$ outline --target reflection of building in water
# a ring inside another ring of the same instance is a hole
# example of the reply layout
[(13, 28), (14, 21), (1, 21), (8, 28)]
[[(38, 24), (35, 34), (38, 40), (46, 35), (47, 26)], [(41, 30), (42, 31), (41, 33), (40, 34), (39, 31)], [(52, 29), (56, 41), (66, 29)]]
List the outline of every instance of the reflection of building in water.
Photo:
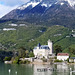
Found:
[(40, 71), (42, 72), (36, 70), (38, 69), (49, 68), (49, 65), (34, 65), (33, 69), (34, 67), (34, 75), (52, 75), (52, 72), (54, 71), (48, 71), (50, 70), (44, 71)]
[(65, 64), (61, 64), (63, 65), (57, 65), (57, 69), (60, 69), (58, 70), (63, 69), (61, 70), (65, 69), (68, 69), (68, 66)]
[(70, 75), (68, 74), (69, 72), (69, 68), (67, 64), (61, 64), (63, 65), (59, 64), (61, 65), (57, 65), (57, 69), (61, 74), (62, 75)]
[(75, 70), (75, 66), (74, 64), (74, 68)]
[[(70, 75), (69, 66), (65, 64), (61, 64), (63, 65), (59, 64), (57, 65), (34, 65), (33, 68), (34, 72), (33, 70), (33, 75)], [(48, 70), (46, 71), (40, 71), (42, 72), (36, 70), (38, 69), (42, 69), (43, 68), (48, 68)], [(53, 69), (55, 70), (52, 70)]]

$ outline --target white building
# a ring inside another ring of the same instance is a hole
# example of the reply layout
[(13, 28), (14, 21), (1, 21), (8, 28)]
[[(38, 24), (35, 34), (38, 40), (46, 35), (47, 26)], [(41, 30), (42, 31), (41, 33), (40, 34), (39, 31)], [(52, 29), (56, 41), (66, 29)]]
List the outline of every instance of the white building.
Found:
[(49, 56), (47, 55), (52, 55), (53, 53), (52, 43), (49, 39), (48, 41), (48, 45), (40, 45), (40, 42), (37, 46), (37, 48), (36, 46), (33, 50), (35, 57), (40, 58), (44, 57), (47, 58)]
[(15, 28), (4, 28), (3, 31), (5, 31), (16, 30)]
[(69, 62), (74, 63), (75, 63), (75, 57), (71, 57), (70, 59), (69, 57)]
[(69, 58), (69, 54), (67, 53), (58, 53), (57, 56), (58, 61), (59, 60), (63, 60), (63, 61), (68, 59)]

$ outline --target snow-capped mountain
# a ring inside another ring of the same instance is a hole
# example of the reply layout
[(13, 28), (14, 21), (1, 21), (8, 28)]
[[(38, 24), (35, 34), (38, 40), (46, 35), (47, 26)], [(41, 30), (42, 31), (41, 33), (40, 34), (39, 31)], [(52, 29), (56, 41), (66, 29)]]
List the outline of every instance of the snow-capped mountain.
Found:
[[(74, 6), (75, 4), (75, 0), (32, 0), (23, 5), (17, 8), (18, 9), (23, 10), (29, 6), (33, 6), (31, 7), (33, 8), (40, 3), (42, 3), (41, 6), (45, 6), (46, 7), (50, 5), (59, 3), (60, 2), (64, 1), (68, 2), (70, 6)], [(61, 3), (61, 5), (63, 4), (65, 3)]]
[(31, 6), (33, 8), (41, 2), (34, 2), (36, 1), (33, 2), (31, 1), (17, 8), (18, 9), (23, 10), (28, 7)]
[(22, 19), (26, 21), (31, 23), (42, 24), (61, 24), (65, 25), (68, 24), (69, 25), (70, 24), (74, 26), (75, 21), (74, 23), (75, 15), (75, 0), (30, 0), (30, 1), (25, 4), (24, 4), (13, 10), (7, 14), (3, 17), (1, 18), (4, 19), (15, 19), (19, 20), (17, 19), (21, 20), (19, 19), (23, 20)]
[[(26, 14), (27, 15), (29, 13), (33, 13), (34, 15), (36, 11), (37, 14), (42, 13), (42, 14), (46, 11), (51, 7), (55, 5), (61, 5), (62, 6), (66, 4), (67, 5), (74, 8), (75, 2), (75, 0), (30, 0), (30, 1), (25, 4), (24, 4), (13, 10), (4, 16), (3, 19), (13, 19), (24, 18)], [(24, 17), (23, 18), (23, 16), (24, 16)]]

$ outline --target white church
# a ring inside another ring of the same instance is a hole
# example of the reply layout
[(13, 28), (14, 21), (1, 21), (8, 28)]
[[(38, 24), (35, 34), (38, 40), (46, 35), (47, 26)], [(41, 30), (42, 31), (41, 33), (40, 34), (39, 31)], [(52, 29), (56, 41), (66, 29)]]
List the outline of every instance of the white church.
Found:
[(53, 54), (53, 44), (49, 39), (48, 41), (48, 45), (42, 45), (39, 43), (33, 50), (33, 54), (34, 52), (35, 57), (40, 58), (44, 57), (47, 58), (48, 58), (48, 56)]

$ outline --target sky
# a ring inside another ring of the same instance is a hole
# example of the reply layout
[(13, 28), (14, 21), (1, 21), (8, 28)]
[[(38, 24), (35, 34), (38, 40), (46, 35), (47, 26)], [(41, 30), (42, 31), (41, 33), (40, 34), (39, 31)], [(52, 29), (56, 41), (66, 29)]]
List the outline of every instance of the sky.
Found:
[(25, 3), (29, 1), (30, 0), (0, 0), (0, 18), (11, 11), (12, 10), (18, 7), (19, 6), (20, 6)]

